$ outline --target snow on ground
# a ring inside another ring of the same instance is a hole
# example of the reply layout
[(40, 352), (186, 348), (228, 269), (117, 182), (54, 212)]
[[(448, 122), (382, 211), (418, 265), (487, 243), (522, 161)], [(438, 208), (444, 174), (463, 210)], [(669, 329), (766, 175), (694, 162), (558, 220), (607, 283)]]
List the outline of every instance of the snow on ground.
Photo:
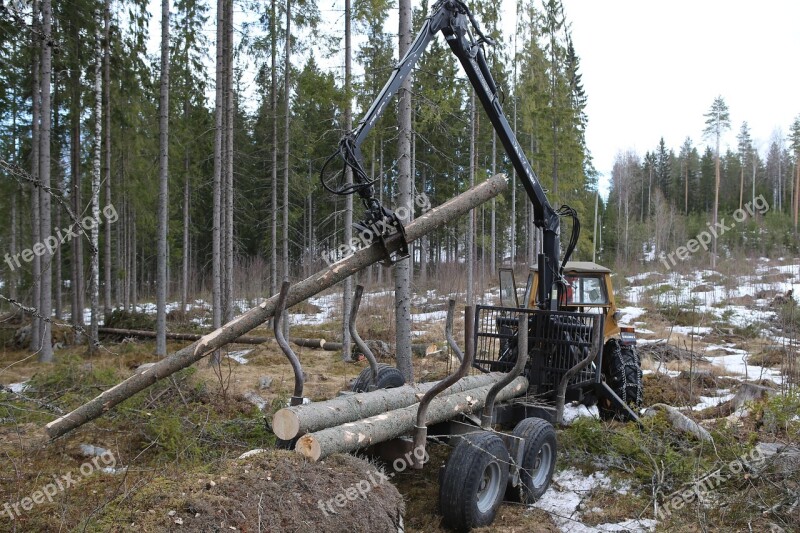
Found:
[(769, 379), (780, 385), (783, 381), (783, 377), (779, 369), (768, 368), (760, 366), (747, 364), (748, 353), (740, 349), (738, 353), (709, 358), (713, 364), (723, 367), (728, 372), (735, 375), (734, 377), (739, 378), (744, 377), (751, 380)]
[(734, 394), (729, 392), (727, 389), (719, 389), (716, 396), (699, 396), (700, 403), (690, 407), (695, 411), (700, 411), (711, 407), (715, 407), (733, 398)]
[(584, 404), (578, 404), (577, 406), (570, 404), (564, 405), (564, 411), (562, 421), (563, 425), (570, 425), (579, 418), (592, 418), (599, 419), (599, 412), (597, 404), (587, 408)]
[(673, 332), (679, 333), (686, 336), (695, 335), (706, 335), (712, 332), (712, 327), (688, 326), (674, 326), (672, 329)]
[(615, 489), (610, 478), (602, 471), (594, 472), (588, 476), (573, 468), (568, 468), (555, 474), (550, 488), (533, 506), (549, 513), (560, 530), (565, 533), (586, 533), (622, 531), (631, 532), (653, 531), (657, 521), (649, 519), (633, 519), (614, 524), (602, 524), (595, 526), (587, 526), (582, 523), (579, 508), (584, 500), (593, 489), (601, 488), (615, 490), (621, 494), (626, 494), (630, 487), (624, 486)]
[(617, 309), (622, 315), (618, 322), (621, 324), (629, 324), (633, 323), (636, 319), (645, 314), (646, 310), (640, 307), (632, 306), (628, 306)]
[(12, 383), (8, 385), (8, 387), (12, 392), (17, 393), (17, 394), (22, 393), (29, 388), (29, 385), (25, 382), (21, 382), (19, 383)]
[(227, 357), (233, 360), (242, 365), (247, 364), (249, 360), (245, 356), (253, 350), (249, 349), (247, 350), (243, 350), (228, 352)]

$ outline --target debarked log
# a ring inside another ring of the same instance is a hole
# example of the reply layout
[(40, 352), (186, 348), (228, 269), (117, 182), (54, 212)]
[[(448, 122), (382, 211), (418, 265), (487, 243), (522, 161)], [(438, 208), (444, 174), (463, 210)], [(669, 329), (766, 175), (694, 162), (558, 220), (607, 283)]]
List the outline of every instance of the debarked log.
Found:
[[(52, 421), (45, 426), (46, 432), (52, 440), (98, 417), (121, 402), (157, 382), (190, 365), (262, 324), (274, 315), (278, 294), (267, 300), (186, 347), (169, 355), (141, 373), (135, 374), (64, 416)], [(452, 223), (457, 218), (500, 194), (507, 188), (508, 180), (504, 175), (497, 175), (443, 204), (428, 211), (408, 224), (405, 229), (407, 242), (411, 242), (439, 228)], [(286, 307), (297, 304), (373, 264), (385, 260), (385, 254), (378, 242), (350, 255), (291, 287), (286, 298)]]
[[(412, 405), (418, 402), (423, 395), (438, 382), (430, 382), (414, 385), (407, 385), (390, 389), (384, 389), (343, 396), (324, 401), (280, 409), (274, 416), (272, 422), (272, 430), (279, 439), (289, 440), (303, 434), (348, 423)], [(442, 396), (466, 391), (496, 382), (504, 374), (498, 373), (480, 374), (466, 377), (441, 393)]]
[[(347, 453), (396, 438), (412, 432), (416, 419), (419, 402), (410, 406), (304, 435), (298, 441), (295, 448), (298, 453), (313, 461), (317, 461), (335, 453)], [(428, 425), (444, 422), (461, 413), (471, 413), (482, 409), (487, 395), (492, 385), (487, 385), (458, 393), (437, 397), (429, 404), (426, 420)], [(504, 401), (524, 394), (528, 386), (528, 379), (521, 375), (499, 392), (496, 401)]]

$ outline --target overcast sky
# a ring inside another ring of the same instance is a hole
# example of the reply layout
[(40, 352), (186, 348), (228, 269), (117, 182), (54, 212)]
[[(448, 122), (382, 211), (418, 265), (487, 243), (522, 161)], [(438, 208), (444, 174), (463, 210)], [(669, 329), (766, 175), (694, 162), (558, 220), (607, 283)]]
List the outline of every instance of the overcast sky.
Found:
[(573, 40), (581, 62), (584, 85), (588, 98), (588, 119), (587, 142), (596, 168), (608, 180), (617, 151), (632, 148), (641, 154), (654, 148), (663, 136), (668, 147), (677, 151), (687, 135), (697, 144), (703, 143), (704, 116), (716, 96), (721, 95), (729, 106), (732, 129), (725, 139), (733, 149), (742, 121), (748, 122), (757, 147), (763, 155), (775, 130), (779, 128), (788, 136), (790, 123), (800, 112), (800, 71), (797, 67), (800, 53), (800, 2), (793, 0), (762, 0), (758, 3), (714, 0), (672, 0), (668, 1), (626, 0), (563, 0), (566, 17), (572, 25)]

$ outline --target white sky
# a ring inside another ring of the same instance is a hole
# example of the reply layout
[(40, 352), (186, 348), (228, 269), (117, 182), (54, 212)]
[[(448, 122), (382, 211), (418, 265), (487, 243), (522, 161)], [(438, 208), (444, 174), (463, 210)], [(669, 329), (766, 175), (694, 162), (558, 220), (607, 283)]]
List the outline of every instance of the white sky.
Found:
[[(800, 112), (800, 70), (797, 65), (800, 48), (800, 2), (793, 0), (762, 0), (757, 3), (727, 0), (562, 0), (581, 66), (588, 103), (587, 143), (601, 178), (601, 190), (605, 195), (614, 159), (619, 150), (635, 149), (640, 155), (655, 148), (663, 135), (667, 147), (677, 151), (688, 135), (699, 149), (707, 142), (702, 138), (704, 116), (716, 96), (721, 95), (729, 106), (732, 128), (723, 141), (735, 149), (736, 136), (743, 120), (748, 122), (756, 146), (763, 156), (775, 131), (779, 129), (786, 135), (793, 120)], [(340, 34), (342, 0), (318, 0), (324, 19)], [(159, 26), (158, 2), (151, 0), (151, 51), (158, 51)], [(508, 36), (513, 28), (515, 0), (503, 0)], [(208, 32), (211, 48), (209, 55), (213, 62), (213, 1)], [(395, 9), (387, 23), (387, 31), (396, 32), (397, 18)], [(331, 66), (344, 62), (332, 58), (321, 62)], [(422, 0), (412, 0), (412, 5), (419, 5)], [(538, 6), (544, 0), (534, 0)]]
[(581, 61), (584, 85), (588, 98), (588, 119), (587, 142), (597, 168), (608, 180), (617, 151), (632, 148), (641, 154), (656, 147), (662, 135), (667, 146), (677, 151), (687, 135), (698, 145), (703, 143), (704, 116), (716, 96), (722, 95), (729, 107), (732, 127), (725, 140), (734, 149), (742, 121), (748, 121), (757, 148), (763, 155), (777, 127), (786, 135), (793, 120), (800, 112), (800, 71), (797, 67), (800, 43), (800, 2), (789, 0), (762, 0), (757, 3), (714, 0), (675, 0), (658, 2), (643, 0), (563, 0), (566, 17), (572, 24), (573, 41)]

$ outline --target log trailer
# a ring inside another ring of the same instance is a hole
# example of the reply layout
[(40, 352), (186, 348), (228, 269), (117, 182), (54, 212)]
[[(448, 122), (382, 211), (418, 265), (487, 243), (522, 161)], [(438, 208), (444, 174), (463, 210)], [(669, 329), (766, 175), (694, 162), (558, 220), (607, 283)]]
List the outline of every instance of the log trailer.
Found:
[[(608, 269), (592, 263), (569, 262), (578, 241), (580, 226), (576, 211), (566, 205), (554, 210), (502, 110), (499, 91), (486, 60), (482, 46), (492, 45), (463, 0), (439, 0), (408, 50), (356, 128), (341, 139), (338, 150), (325, 162), (320, 179), (326, 190), (337, 195), (359, 194), (365, 209), (365, 221), (353, 225), (358, 232), (383, 228), (376, 237), (388, 265), (409, 255), (404, 228), (398, 216), (382, 205), (375, 196), (374, 183), (365, 170), (360, 146), (431, 40), (440, 32), (463, 67), (532, 204), (537, 227), (542, 231), (542, 249), (528, 278), (521, 304), (511, 269), (501, 269), (501, 305), (465, 308), (465, 351), (462, 355), (452, 336), (454, 301), (449, 302), (447, 340), (461, 362), (455, 372), (440, 382), (407, 386), (396, 368), (376, 362), (354, 328), (362, 288), (358, 287), (349, 324), (353, 339), (369, 361), (350, 394), (324, 402), (302, 405), (302, 378), (298, 376), (291, 406), (276, 413), (272, 425), (281, 445), (290, 447), (314, 461), (331, 454), (372, 447), (386, 450), (403, 445), (415, 468), (421, 468), (426, 441), (434, 436), (455, 446), (440, 475), (440, 508), (445, 524), (459, 531), (490, 524), (505, 497), (531, 504), (547, 490), (555, 468), (557, 448), (554, 424), (561, 423), (566, 401), (598, 404), (603, 415), (636, 420), (634, 409), (642, 401), (642, 378), (633, 329), (620, 327)], [(561, 261), (560, 226), (562, 217), (572, 218), (572, 230)], [(326, 168), (339, 157), (352, 170), (353, 182), (344, 182), (344, 171), (326, 173)], [(280, 303), (276, 309), (276, 336), (283, 307)], [(301, 375), (295, 356), (294, 370)]]

